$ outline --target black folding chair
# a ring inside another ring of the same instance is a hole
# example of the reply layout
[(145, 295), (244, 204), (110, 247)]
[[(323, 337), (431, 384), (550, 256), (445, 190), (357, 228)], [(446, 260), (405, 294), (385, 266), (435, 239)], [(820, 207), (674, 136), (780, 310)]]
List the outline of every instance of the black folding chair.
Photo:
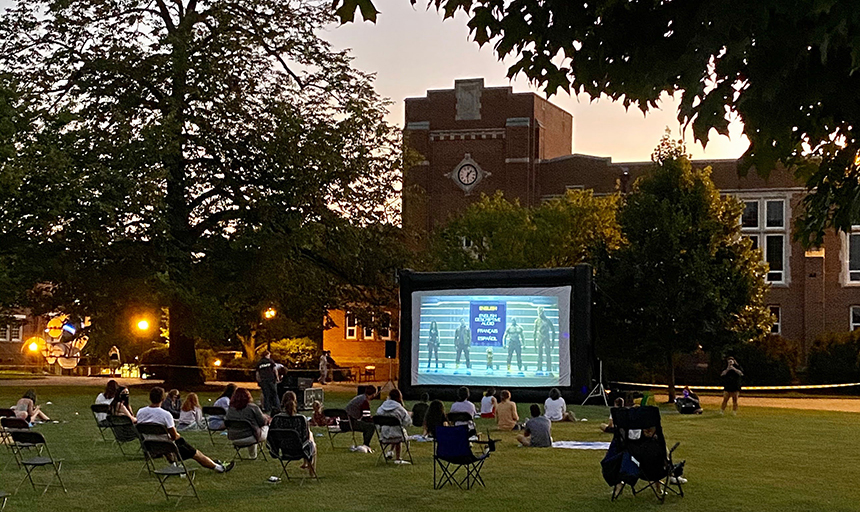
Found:
[[(266, 443), (271, 457), (280, 462), (282, 469), (282, 474), (290, 481), (290, 477), (287, 470), (288, 464), (293, 461), (304, 461), (308, 466), (310, 476), (318, 481), (318, 476), (312, 463), (315, 455), (315, 447), (308, 432), (307, 419), (302, 416), (290, 416), (282, 414), (275, 416), (272, 420)], [(302, 485), (306, 476), (302, 476)]]
[[(673, 453), (680, 443), (677, 443), (668, 451), (662, 428), (659, 408), (651, 406), (632, 408), (612, 408), (611, 414), (615, 430), (612, 445), (602, 463), (604, 476), (607, 482), (614, 487), (611, 497), (613, 501), (621, 495), (625, 487), (629, 486), (634, 496), (650, 488), (661, 504), (669, 492), (684, 497), (682, 485), (680, 478), (684, 463), (674, 464), (672, 457)], [(644, 484), (638, 488), (636, 486), (640, 479)]]
[(327, 408), (323, 410), (326, 418), (333, 419), (335, 423), (326, 427), (332, 448), (335, 448), (333, 441), (334, 437), (340, 434), (349, 432), (352, 436), (353, 445), (356, 444), (355, 432), (352, 426), (352, 421), (347, 413), (344, 409), (331, 409)]
[[(111, 429), (108, 419), (110, 413), (108, 404), (91, 404), (91, 411), (103, 441), (107, 442), (108, 440), (105, 435), (104, 432)], [(99, 415), (104, 415), (102, 420), (99, 419)]]
[[(21, 430), (11, 430), (10, 433), (15, 444), (24, 446), (39, 447), (39, 455), (25, 459), (22, 455), (19, 460), (20, 464), (26, 471), (26, 475), (16, 488), (16, 492), (25, 481), (29, 480), (32, 486), (34, 491), (36, 491), (36, 484), (33, 478), (33, 472), (36, 468), (41, 467), (47, 468), (49, 465), (54, 471), (54, 475), (58, 481), (64, 492), (68, 492), (61, 478), (60, 473), (62, 466), (62, 460), (53, 458), (48, 447), (44, 436), (38, 432)], [(53, 476), (45, 486), (42, 495), (53, 485)]]
[(0, 417), (17, 417), (15, 411), (9, 408), (0, 408)]
[[(246, 420), (225, 420), (228, 437), (235, 451), (235, 457), (231, 460), (256, 460), (261, 453), (263, 458), (267, 460), (264, 447), (263, 442), (246, 435), (249, 432), (254, 432), (255, 430), (252, 424)], [(248, 448), (256, 446), (258, 455), (253, 457), (244, 458), (241, 453), (242, 449)]]
[[(213, 432), (222, 432), (226, 429), (223, 425), (223, 419), (226, 414), (226, 410), (222, 407), (206, 406), (202, 407), (202, 411), (211, 443), (215, 446)], [(219, 428), (214, 428), (210, 420), (213, 416), (219, 418), (222, 426)]]
[[(137, 430), (130, 417), (119, 415), (109, 415), (107, 419), (116, 442), (119, 447), (121, 452), (124, 456), (135, 455), (141, 448), (139, 435)], [(133, 442), (137, 449), (135, 452), (126, 453), (125, 449), (125, 445)]]
[[(172, 441), (167, 427), (161, 424), (149, 423), (139, 423), (135, 426), (139, 436), (141, 447), (143, 447), (143, 442), (150, 439)], [(145, 469), (151, 474), (156, 468), (155, 461), (150, 458), (150, 454), (145, 450), (143, 450), (145, 461), (145, 465), (138, 474)]]
[[(386, 449), (390, 449), (393, 451), (395, 446), (399, 444), (404, 444), (409, 460), (410, 465), (414, 463), (410, 448), (410, 442), (406, 430), (399, 419), (393, 416), (377, 415), (372, 418), (377, 431), (377, 436), (380, 446), (380, 454), (376, 464), (381, 459), (387, 463), (389, 459), (386, 453)], [(391, 429), (395, 429), (399, 431), (399, 436), (384, 436), (384, 433), (391, 433)]]
[(26, 420), (13, 416), (0, 417), (0, 426), (2, 426), (3, 437), (3, 441), (6, 445), (12, 454), (17, 466), (21, 467), (22, 450), (28, 450), (35, 449), (40, 456), (43, 449), (41, 445), (34, 445), (26, 443), (16, 443), (11, 436), (11, 431), (30, 431), (30, 424)]
[[(163, 457), (169, 461), (173, 461), (170, 465), (160, 468), (155, 468), (151, 473), (157, 480), (166, 500), (170, 502), (170, 497), (177, 497), (176, 506), (183, 497), (194, 497), (200, 501), (194, 482), (196, 474), (196, 469), (188, 469), (181, 457), (175, 443), (171, 440), (148, 438), (142, 441), (143, 449), (148, 460), (153, 461)], [(187, 482), (187, 486), (182, 493), (172, 493), (168, 491), (166, 483), (171, 476)]]
[(2, 512), (5, 508), (8, 498), (12, 495), (9, 493), (4, 491), (0, 491), (0, 512)]
[[(434, 489), (439, 489), (449, 484), (462, 488), (469, 489), (476, 484), (486, 487), (480, 473), (484, 463), (495, 449), (495, 441), (490, 439), (486, 441), (471, 441), (468, 426), (464, 425), (444, 427), (440, 426), (436, 428), (436, 435), (433, 442), (434, 474)], [(477, 456), (472, 450), (472, 444), (484, 445), (482, 453)], [(456, 474), (465, 467), (465, 474), (462, 478), (458, 479)]]

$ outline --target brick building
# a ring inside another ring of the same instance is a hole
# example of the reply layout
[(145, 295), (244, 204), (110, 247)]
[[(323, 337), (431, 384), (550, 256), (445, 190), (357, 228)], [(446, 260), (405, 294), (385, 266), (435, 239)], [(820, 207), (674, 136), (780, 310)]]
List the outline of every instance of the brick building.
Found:
[[(421, 155), (419, 163), (404, 175), (403, 227), (429, 231), (447, 220), (452, 213), (461, 212), (482, 193), (491, 194), (498, 190), (526, 207), (560, 195), (570, 188), (593, 189), (597, 195), (627, 188), (649, 166), (650, 162), (614, 163), (611, 158), (572, 154), (573, 116), (534, 93), (514, 93), (510, 87), (484, 87), (483, 79), (457, 80), (453, 90), (429, 90), (424, 97), (406, 99), (405, 137), (408, 145)], [(766, 181), (754, 173), (739, 178), (736, 160), (694, 161), (694, 167), (713, 167), (713, 180), (722, 191), (746, 202), (742, 223), (744, 235), (752, 238), (771, 267), (767, 277), (771, 287), (767, 301), (778, 320), (772, 331), (797, 343), (805, 356), (814, 338), (823, 332), (852, 330), (860, 326), (860, 230), (849, 235), (829, 233), (821, 249), (806, 252), (799, 244), (791, 242), (791, 225), (805, 190), (786, 170), (776, 169)]]

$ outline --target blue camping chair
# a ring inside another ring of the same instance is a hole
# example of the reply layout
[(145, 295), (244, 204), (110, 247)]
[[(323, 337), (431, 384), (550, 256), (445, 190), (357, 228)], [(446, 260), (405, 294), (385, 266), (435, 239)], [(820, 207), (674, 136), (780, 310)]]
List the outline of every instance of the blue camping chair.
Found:
[[(490, 439), (486, 441), (470, 441), (470, 435), (469, 428), (465, 425), (458, 426), (440, 426), (436, 428), (436, 435), (434, 439), (434, 489), (439, 489), (449, 484), (468, 489), (477, 483), (485, 487), (484, 482), (480, 474), (483, 464), (495, 449), (495, 441)], [(484, 445), (484, 449), (480, 455), (476, 455), (472, 450), (472, 444)], [(461, 479), (456, 475), (461, 468), (465, 468), (465, 474)]]

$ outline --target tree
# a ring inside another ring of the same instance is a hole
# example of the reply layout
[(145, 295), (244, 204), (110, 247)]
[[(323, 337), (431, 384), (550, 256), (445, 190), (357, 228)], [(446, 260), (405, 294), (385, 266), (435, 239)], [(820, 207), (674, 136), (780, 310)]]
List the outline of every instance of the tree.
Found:
[[(99, 316), (111, 305), (138, 301), (169, 308), (170, 358), (176, 365), (195, 366), (195, 341), (210, 332), (229, 330), (221, 300), (232, 283), (211, 272), (225, 268), (225, 257), (278, 249), (286, 262), (271, 279), (301, 280), (300, 271), (325, 282), (332, 271), (318, 231), (390, 222), (399, 166), (398, 132), (384, 122), (385, 104), (373, 91), (371, 76), (352, 69), (348, 53), (334, 50), (316, 34), (333, 20), (327, 5), (320, 1), (246, 0), (72, 0), (66, 1), (22, 0), (0, 20), (0, 73), (13, 77), (16, 106), (26, 105), (32, 120), (13, 134), (14, 156), (2, 160), (3, 194), (0, 198), (0, 233), (20, 242), (6, 259), (28, 277), (21, 287), (45, 282), (40, 299), (54, 307)], [(201, 379), (200, 373), (178, 368), (169, 375), (172, 382), (190, 384)], [(213, 283), (220, 284), (221, 295), (209, 295)]]
[(440, 270), (476, 270), (562, 267), (575, 265), (589, 259), (596, 246), (618, 247), (620, 234), (615, 218), (618, 196), (594, 197), (591, 191), (569, 191), (562, 197), (546, 201), (534, 208), (522, 208), (517, 201), (510, 202), (499, 192), (491, 196), (483, 196), (463, 213), (433, 235), (431, 265)]
[(671, 141), (667, 133), (653, 156), (655, 166), (638, 180), (620, 208), (618, 219), (625, 240), (617, 251), (607, 252), (600, 258), (596, 275), (598, 290), (598, 345), (605, 355), (625, 354), (665, 364), (670, 400), (674, 400), (674, 359), (676, 355), (695, 351), (699, 347), (712, 351), (737, 343), (759, 340), (769, 332), (773, 319), (764, 304), (766, 264), (762, 263), (760, 251), (752, 249), (751, 241), (741, 237), (739, 218), (743, 209), (740, 202), (730, 197), (722, 197), (710, 178), (710, 168), (694, 170), (680, 142)]
[[(804, 213), (798, 218), (796, 236), (808, 243), (820, 244), (826, 227), (848, 230), (860, 215), (860, 100), (854, 92), (860, 87), (860, 18), (856, 17), (857, 5), (853, 0), (760, 0), (755, 2), (732, 0), (673, 2), (600, 0), (584, 2), (529, 0), (428, 0), (448, 18), (461, 11), (468, 16), (472, 37), (480, 45), (492, 43), (499, 58), (514, 57), (508, 77), (521, 73), (553, 95), (560, 89), (599, 98), (602, 94), (645, 111), (655, 107), (663, 93), (680, 94), (679, 122), (692, 128), (695, 139), (707, 144), (711, 130), (727, 136), (729, 121), (735, 114), (744, 124), (744, 133), (752, 143), (742, 158), (742, 174), (752, 167), (766, 177), (779, 161), (795, 168), (808, 187)], [(341, 22), (353, 21), (358, 8), (365, 20), (375, 21), (377, 13), (372, 0), (335, 0), (334, 5)]]

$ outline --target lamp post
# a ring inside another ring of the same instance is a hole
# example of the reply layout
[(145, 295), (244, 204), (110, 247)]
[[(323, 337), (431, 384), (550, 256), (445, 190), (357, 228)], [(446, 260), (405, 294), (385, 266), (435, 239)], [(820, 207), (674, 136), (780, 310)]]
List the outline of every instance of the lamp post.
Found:
[[(277, 311), (274, 307), (269, 307), (263, 312), (263, 316), (264, 320), (270, 320), (274, 319), (277, 315)], [(268, 329), (266, 329), (267, 345), (267, 350), (271, 352), (271, 337), (268, 332)]]

